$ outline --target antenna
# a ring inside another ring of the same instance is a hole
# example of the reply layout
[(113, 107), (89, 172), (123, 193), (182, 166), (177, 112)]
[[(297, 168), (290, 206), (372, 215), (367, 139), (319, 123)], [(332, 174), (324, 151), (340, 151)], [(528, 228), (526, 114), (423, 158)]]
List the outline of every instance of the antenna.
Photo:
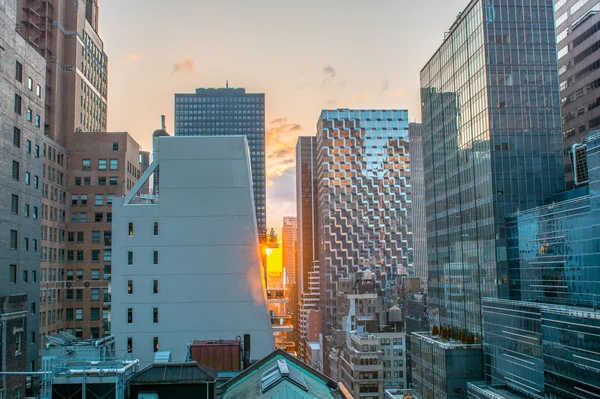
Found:
[(229, 87), (228, 80), (226, 80), (226, 88), (228, 88)]
[(165, 116), (166, 115), (161, 115), (161, 126), (162, 130), (165, 130), (166, 129)]

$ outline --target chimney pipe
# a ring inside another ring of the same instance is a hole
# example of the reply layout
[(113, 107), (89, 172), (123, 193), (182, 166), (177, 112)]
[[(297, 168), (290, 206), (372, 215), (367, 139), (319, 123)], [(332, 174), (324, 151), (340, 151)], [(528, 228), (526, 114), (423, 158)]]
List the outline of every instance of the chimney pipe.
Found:
[(250, 334), (244, 334), (244, 360), (243, 358), (244, 363), (243, 368), (246, 369), (249, 367), (250, 363), (250, 359), (251, 341)]
[(166, 130), (165, 115), (161, 115), (161, 126), (162, 130)]

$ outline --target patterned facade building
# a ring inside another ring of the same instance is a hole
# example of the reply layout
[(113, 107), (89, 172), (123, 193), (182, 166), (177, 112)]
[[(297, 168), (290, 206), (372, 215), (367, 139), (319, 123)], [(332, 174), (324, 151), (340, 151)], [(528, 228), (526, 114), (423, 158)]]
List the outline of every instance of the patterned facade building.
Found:
[(282, 266), (286, 271), (287, 278), (290, 283), (297, 283), (297, 240), (298, 230), (296, 217), (284, 217), (282, 229)]
[[(322, 111), (317, 127), (318, 203), (321, 288), (321, 313), (323, 317), (323, 335), (331, 335), (335, 320), (337, 283), (338, 279), (367, 268), (384, 277), (383, 289), (391, 292), (395, 284), (394, 276), (405, 273), (411, 259), (412, 239), (408, 228), (411, 220), (410, 183), (410, 161), (408, 143), (408, 112), (404, 110), (359, 110), (340, 109)], [(383, 305), (391, 308), (391, 302)]]

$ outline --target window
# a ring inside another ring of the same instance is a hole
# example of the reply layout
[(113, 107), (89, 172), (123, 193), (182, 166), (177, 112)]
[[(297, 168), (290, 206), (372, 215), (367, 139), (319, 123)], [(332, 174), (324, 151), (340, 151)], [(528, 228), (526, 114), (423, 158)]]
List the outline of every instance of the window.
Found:
[(119, 149), (119, 143), (117, 142), (113, 142), (112, 147), (113, 147), (113, 151), (118, 151)]
[(107, 212), (106, 215), (106, 222), (112, 222), (112, 212)]
[(77, 272), (76, 270), (78, 280), (83, 280), (84, 274), (84, 273), (83, 269), (77, 269)]
[(12, 284), (16, 284), (17, 282), (17, 265), (10, 265), (9, 268), (9, 283)]
[(76, 296), (75, 299), (79, 301), (82, 301), (83, 299), (83, 290), (81, 289), (76, 289), (75, 292)]
[(32, 144), (30, 140), (27, 140), (26, 143), (26, 152), (30, 154), (32, 151)]
[(67, 270), (67, 281), (72, 281), (74, 278), (74, 271), (72, 270)]
[(32, 282), (35, 283), (37, 282), (37, 273), (34, 269), (34, 271), (32, 271)]
[(29, 240), (28, 238), (24, 238), (24, 247), (25, 251), (28, 251), (29, 249)]
[(84, 232), (77, 232), (77, 242), (79, 243), (83, 243), (84, 241)]
[[(36, 188), (37, 189), (39, 185), (39, 178), (36, 174), (36, 176), (34, 176), (34, 188)], [(65, 197), (61, 198), (61, 202), (64, 203), (64, 198)]]
[[(73, 300), (73, 289), (67, 289), (66, 292), (66, 300)], [(70, 320), (69, 318), (68, 320)], [(72, 312), (72, 309), (71, 310)], [(71, 318), (72, 320), (72, 317)]]
[(23, 271), (22, 272), (22, 282), (24, 283), (28, 283), (28, 272), (29, 271), (25, 270)]
[(100, 261), (100, 250), (93, 250), (92, 249), (91, 254), (92, 261)]
[(19, 180), (20, 172), (20, 166), (18, 162), (13, 160), (12, 163), (12, 177), (13, 179), (18, 181)]
[(18, 214), (19, 210), (19, 197), (16, 195), (12, 194), (11, 197), (11, 212), (14, 214)]
[(83, 205), (87, 205), (88, 201), (88, 198), (87, 194), (83, 194), (81, 195), (80, 204)]
[(99, 159), (98, 162), (98, 169), (101, 170), (106, 170), (107, 168), (107, 160), (105, 159)]
[(78, 203), (78, 195), (73, 194), (72, 197), (72, 205), (77, 205)]
[(26, 172), (25, 175), (25, 183), (26, 185), (30, 185), (31, 181), (31, 179), (30, 172)]
[(110, 261), (112, 258), (111, 254), (111, 250), (109, 249), (104, 249), (103, 256), (104, 261)]
[(127, 322), (128, 324), (132, 324), (133, 322), (133, 310), (132, 308), (128, 308), (127, 315)]
[(29, 217), (30, 213), (30, 208), (29, 204), (25, 204), (24, 211), (24, 215), (25, 217)]
[(84, 261), (84, 254), (83, 250), (78, 250), (76, 253), (76, 260), (79, 261)]
[(18, 249), (18, 232), (15, 230), (10, 230), (10, 249), (14, 250)]
[(33, 219), (38, 219), (38, 208), (34, 206), (33, 209), (33, 215), (32, 213)]
[(81, 308), (77, 308), (75, 311), (75, 320), (83, 320), (83, 309)]
[(94, 320), (100, 320), (100, 308), (90, 308), (90, 320), (96, 321)]
[(87, 223), (87, 213), (81, 213), (79, 214), (80, 222), (83, 223)]
[(83, 180), (83, 186), (90, 186), (91, 184), (91, 178), (89, 177), (84, 177)]
[(67, 241), (70, 242), (74, 242), (75, 233), (73, 232), (68, 232), (67, 235)]
[(89, 159), (83, 159), (82, 162), (82, 169), (85, 170), (91, 170), (91, 160)]
[(90, 338), (94, 339), (98, 339), (100, 335), (100, 331), (99, 327), (91, 327), (90, 330)]
[(112, 205), (114, 198), (114, 194), (107, 194), (107, 198), (106, 203), (108, 205)]
[(133, 294), (133, 280), (128, 280), (127, 293), (129, 294)]
[(101, 276), (100, 269), (92, 269), (91, 274), (92, 281), (93, 280), (100, 280), (101, 278)]
[(37, 252), (38, 248), (37, 243), (37, 239), (32, 239), (32, 243), (33, 251), (36, 252)]
[(114, 186), (118, 185), (118, 177), (109, 177), (109, 185), (114, 185)]
[(134, 258), (133, 251), (128, 251), (128, 265), (133, 265), (133, 260)]
[(39, 97), (41, 97), (41, 87), (38, 83), (36, 90), (36, 95)]
[(35, 121), (35, 126), (37, 127), (41, 127), (41, 116), (38, 114), (36, 114)]
[(16, 332), (15, 335), (15, 351), (16, 355), (20, 355), (22, 351), (22, 332)]
[(90, 299), (93, 301), (99, 301), (100, 299), (100, 289), (98, 288), (92, 288), (91, 290)]
[(154, 222), (154, 233), (153, 231), (154, 236), (158, 236), (159, 229), (159, 225), (158, 222)]
[(83, 329), (81, 328), (76, 328), (74, 334), (76, 338), (83, 338)]
[(36, 158), (39, 158), (40, 157), (40, 153), (39, 149), (40, 149), (39, 145), (35, 145), (34, 148), (35, 152), (34, 154)]
[(27, 119), (27, 121), (32, 122), (33, 118), (33, 112), (32, 110), (28, 108), (26, 117)]
[(153, 251), (153, 263), (154, 265), (158, 265), (159, 261), (159, 255), (158, 251), (154, 250), (156, 251)]
[(15, 127), (13, 129), (13, 146), (20, 148), (21, 138), (21, 132), (19, 128)]
[(134, 226), (133, 222), (129, 222), (128, 225), (128, 236), (133, 236), (134, 230)]
[(101, 232), (99, 231), (92, 231), (92, 242), (100, 242), (101, 240)]
[(156, 352), (159, 350), (159, 342), (158, 337), (154, 337), (153, 340), (153, 351)]
[(30, 307), (30, 311), (32, 315), (35, 315), (36, 313), (36, 303), (34, 302), (32, 302)]
[(14, 112), (18, 114), (19, 115), (21, 115), (22, 109), (22, 100), (20, 95), (16, 94), (14, 96)]
[(23, 67), (21, 63), (18, 61), (16, 61), (15, 78), (17, 81), (22, 82), (23, 71)]
[(95, 222), (97, 223), (99, 223), (103, 222), (103, 213), (99, 212), (101, 213), (96, 212), (95, 215)]
[(133, 344), (133, 339), (132, 337), (128, 337), (127, 340), (127, 349), (128, 353), (130, 353), (132, 352)]
[(110, 170), (118, 170), (118, 159), (111, 159), (110, 162)]
[(98, 180), (98, 186), (105, 186), (106, 184), (106, 177), (99, 177)]
[[(16, 387), (13, 392), (13, 398), (16, 399), (21, 399), (21, 387)], [(16, 354), (20, 354), (20, 351), (19, 353)], [(20, 334), (22, 333), (17, 333)]]
[(33, 91), (33, 80), (30, 76), (28, 79), (28, 89), (31, 91)]
[(154, 294), (158, 294), (158, 289), (159, 285), (158, 280), (153, 280), (153, 292)]
[(154, 307), (156, 308), (153, 308), (153, 323), (158, 323), (158, 308)]
[(103, 194), (96, 194), (95, 197), (95, 204), (96, 206), (100, 206), (104, 205), (104, 198)]

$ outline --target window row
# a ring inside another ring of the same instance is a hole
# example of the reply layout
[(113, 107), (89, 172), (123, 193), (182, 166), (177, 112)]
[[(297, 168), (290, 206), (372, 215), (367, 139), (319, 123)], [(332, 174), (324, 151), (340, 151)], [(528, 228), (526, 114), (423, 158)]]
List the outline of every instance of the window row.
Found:
[[(132, 295), (134, 292), (134, 284), (133, 280), (128, 280), (127, 289), (127, 294)], [(153, 280), (152, 287), (152, 293), (154, 294), (158, 294), (159, 290), (159, 284), (158, 280)]]
[[(32, 177), (30, 172), (26, 171), (24, 178), (25, 184), (29, 186), (33, 184), (34, 188), (38, 189), (39, 185), (39, 178), (36, 174)], [(13, 160), (12, 163), (12, 179), (16, 181), (21, 181), (21, 173), (20, 162)]]
[[(133, 349), (133, 337), (128, 337), (127, 340), (127, 351), (128, 353), (132, 353)], [(157, 352), (159, 349), (159, 337), (153, 337), (153, 352)]]
[[(31, 217), (34, 219), (38, 219), (38, 207), (34, 206), (33, 207), (25, 203), (23, 209), (23, 215), (27, 218)], [(17, 215), (18, 215), (20, 211), (19, 200), (19, 196), (11, 193), (11, 213)]]
[[(97, 164), (97, 170), (103, 171), (106, 170), (119, 170), (119, 159), (98, 159)], [(91, 159), (82, 159), (82, 170), (87, 171), (91, 170), (92, 163)]]
[[(21, 278), (20, 282), (25, 283), (37, 283), (37, 270), (28, 271), (30, 270), (21, 270)], [(9, 284), (16, 284), (20, 281), (18, 279), (19, 273), (19, 266), (16, 264), (9, 264)]]
[[(108, 177), (104, 176), (105, 177), (97, 177), (97, 186), (104, 186), (108, 185), (113, 186), (118, 186), (118, 176), (112, 176)], [(74, 177), (74, 184), (77, 186), (91, 186), (91, 177)]]
[[(24, 236), (22, 245), (19, 243), (19, 234), (17, 230), (10, 230), (9, 249), (14, 250), (18, 250), (21, 245), (23, 250), (28, 252), (30, 249), (30, 239)], [(31, 250), (36, 253), (38, 249), (38, 243), (37, 239), (31, 239)]]
[[(131, 266), (132, 265), (134, 264), (134, 252), (132, 251), (128, 251), (127, 258), (127, 264)], [(159, 263), (159, 251), (157, 250), (153, 250), (153, 265), (158, 265)]]
[[(58, 164), (61, 166), (65, 166), (65, 159), (66, 155), (53, 147), (44, 143), (43, 146), (43, 155), (45, 158)], [(68, 156), (66, 159), (66, 166), (68, 169)]]
[[(127, 232), (128, 236), (133, 236), (134, 234), (134, 222), (129, 222), (128, 224), (128, 228)], [(152, 229), (154, 237), (159, 235), (159, 222), (153, 222), (153, 229)]]
[[(155, 307), (154, 307), (152, 311), (152, 317), (153, 323), (158, 323), (159, 321), (159, 308)], [(133, 308), (128, 308), (127, 311), (127, 323), (129, 324), (133, 324)]]
[[(39, 145), (35, 144), (36, 145), (32, 144), (31, 140), (25, 140), (25, 149), (27, 154), (31, 154), (33, 153), (36, 158), (39, 158)], [(13, 127), (13, 146), (18, 147), (16, 148), (21, 148), (21, 129), (17, 128), (18, 127)]]
[[(15, 70), (15, 78), (18, 82), (22, 83), (23, 81), (23, 64), (18, 61), (16, 61)], [(28, 76), (27, 86), (28, 90), (33, 92), (34, 88), (34, 82), (32, 78)], [(39, 83), (35, 85), (36, 93), (37, 98), (41, 98), (42, 93), (42, 89)]]

